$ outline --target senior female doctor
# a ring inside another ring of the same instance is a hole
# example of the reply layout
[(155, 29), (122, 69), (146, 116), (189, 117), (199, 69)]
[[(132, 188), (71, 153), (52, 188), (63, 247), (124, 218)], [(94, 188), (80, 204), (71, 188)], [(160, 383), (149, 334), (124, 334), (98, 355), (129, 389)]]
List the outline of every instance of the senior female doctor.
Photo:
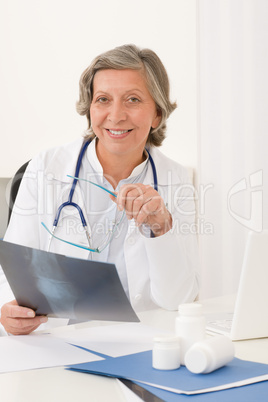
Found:
[[(178, 304), (193, 301), (198, 293), (197, 254), (196, 238), (191, 229), (195, 219), (193, 196), (186, 169), (163, 155), (158, 149), (165, 137), (167, 118), (177, 105), (169, 100), (169, 81), (164, 66), (156, 54), (148, 49), (140, 49), (133, 45), (125, 45), (106, 52), (95, 58), (91, 64), (83, 73), (80, 80), (80, 96), (76, 106), (79, 113), (88, 117), (88, 128), (85, 138), (66, 145), (43, 152), (32, 159), (24, 175), (5, 237), (6, 241), (66, 255), (115, 263), (123, 286), (136, 312), (159, 307), (170, 310), (177, 309)], [(2, 272), (0, 294), (2, 327), (9, 334), (28, 334), (47, 321), (47, 317), (39, 317), (30, 309), (18, 306)]]

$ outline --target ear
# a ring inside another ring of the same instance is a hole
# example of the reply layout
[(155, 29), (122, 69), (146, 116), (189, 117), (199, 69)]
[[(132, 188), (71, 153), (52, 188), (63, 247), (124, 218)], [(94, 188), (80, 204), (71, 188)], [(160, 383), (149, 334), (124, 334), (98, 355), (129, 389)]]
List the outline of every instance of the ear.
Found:
[(157, 109), (156, 115), (153, 121), (151, 126), (152, 126), (153, 129), (158, 127), (161, 121), (162, 117), (162, 113), (160, 109)]

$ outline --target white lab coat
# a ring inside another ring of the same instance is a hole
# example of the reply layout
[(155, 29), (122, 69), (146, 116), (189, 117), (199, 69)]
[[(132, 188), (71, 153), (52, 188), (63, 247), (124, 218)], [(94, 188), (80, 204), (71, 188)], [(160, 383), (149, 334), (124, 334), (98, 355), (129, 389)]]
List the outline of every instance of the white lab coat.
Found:
[[(175, 310), (180, 303), (191, 302), (196, 298), (198, 291), (198, 256), (196, 235), (190, 232), (194, 230), (195, 209), (191, 186), (187, 185), (189, 182), (187, 170), (162, 154), (158, 149), (153, 147), (150, 151), (157, 170), (159, 191), (172, 215), (173, 221), (173, 228), (168, 233), (156, 238), (149, 238), (142, 234), (140, 229), (136, 228), (134, 222), (130, 222), (130, 227), (124, 243), (124, 251), (128, 281), (130, 301), (136, 312), (159, 307), (170, 310)], [(41, 153), (31, 161), (22, 181), (13, 212), (5, 237), (7, 241), (44, 250), (47, 249), (49, 235), (41, 224), (43, 220), (51, 229), (58, 205), (67, 200), (72, 179), (68, 178), (66, 174), (73, 174), (81, 147), (83, 139), (79, 139), (74, 142)], [(82, 258), (88, 258), (88, 252), (72, 246), (67, 250), (67, 246), (59, 241), (53, 241), (54, 252)], [(0, 305), (10, 300), (11, 296), (2, 272), (0, 272)], [(153, 176), (150, 165), (143, 183), (153, 185)], [(83, 199), (77, 185), (74, 198), (83, 210)], [(70, 241), (77, 243), (79, 234), (73, 236), (70, 232)]]

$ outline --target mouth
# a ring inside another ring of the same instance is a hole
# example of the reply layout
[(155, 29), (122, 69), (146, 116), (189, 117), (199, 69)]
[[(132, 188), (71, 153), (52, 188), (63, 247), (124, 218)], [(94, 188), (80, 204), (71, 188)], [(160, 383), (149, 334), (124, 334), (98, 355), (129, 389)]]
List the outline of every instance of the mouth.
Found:
[(106, 130), (109, 134), (110, 136), (115, 137), (124, 137), (129, 134), (128, 133), (132, 131), (132, 129), (124, 130), (118, 130), (110, 129), (106, 129)]
[(115, 130), (107, 129), (111, 134), (116, 135), (121, 135), (131, 131), (132, 130)]

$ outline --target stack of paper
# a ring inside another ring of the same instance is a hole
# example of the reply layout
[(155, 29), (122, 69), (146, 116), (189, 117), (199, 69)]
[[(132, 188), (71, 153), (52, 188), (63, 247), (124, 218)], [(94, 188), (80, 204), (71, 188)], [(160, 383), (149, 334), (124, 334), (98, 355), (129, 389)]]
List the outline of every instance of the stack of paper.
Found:
[(99, 360), (102, 359), (95, 354), (88, 353), (88, 352), (80, 348), (74, 347), (63, 341), (47, 335), (24, 335), (20, 336), (14, 336), (0, 337), (0, 373), (26, 370), (50, 367), (63, 366), (67, 364), (73, 364), (95, 360)]
[[(128, 355), (134, 353), (148, 350), (152, 348), (152, 339), (155, 330), (153, 328), (137, 323), (122, 324), (101, 326), (91, 328), (73, 329), (69, 326), (66, 330), (60, 329), (54, 334), (48, 334), (37, 333), (30, 335), (12, 336), (0, 337), (0, 373), (27, 370), (48, 367), (62, 366), (100, 360), (104, 357)], [(92, 353), (88, 350), (91, 349)]]

